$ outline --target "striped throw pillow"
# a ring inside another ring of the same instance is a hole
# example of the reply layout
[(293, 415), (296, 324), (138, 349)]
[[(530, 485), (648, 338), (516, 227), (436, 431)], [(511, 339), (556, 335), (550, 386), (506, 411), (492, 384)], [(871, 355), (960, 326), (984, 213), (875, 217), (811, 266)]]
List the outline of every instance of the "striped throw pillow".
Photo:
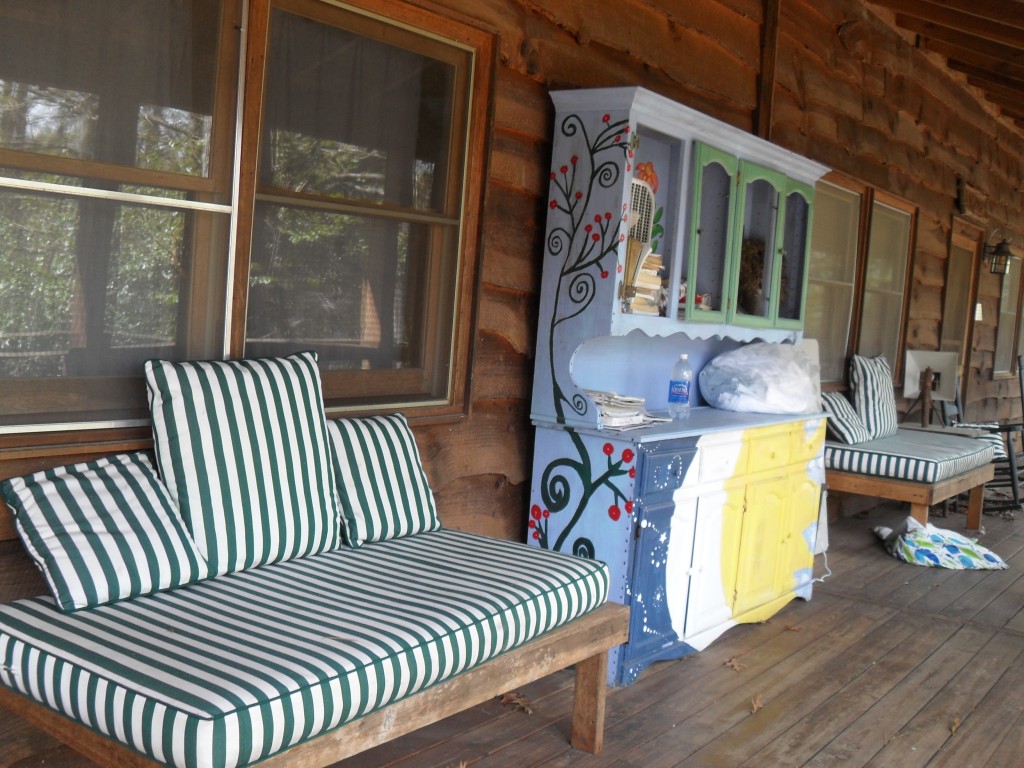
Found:
[(821, 396), (823, 407), (828, 416), (827, 429), (838, 440), (846, 444), (857, 444), (870, 440), (871, 436), (860, 417), (856, 412), (850, 402), (842, 392), (823, 392)]
[(433, 495), (423, 468), (414, 436), (403, 414), (394, 414), (358, 419), (345, 419), (329, 422), (329, 429), (334, 449), (341, 507), (347, 543), (356, 548), (365, 542), (381, 541), (442, 528), (437, 515)]
[(890, 436), (896, 433), (898, 426), (897, 415), (891, 369), (884, 355), (869, 357), (853, 355), (850, 361), (850, 369), (849, 374), (854, 407), (872, 438), (881, 438)]
[(145, 453), (130, 453), (34, 473), (29, 476), (5, 480), (0, 487), (27, 550), (41, 570), (61, 611), (69, 612), (195, 582), (210, 576), (208, 566), (186, 531), (169, 495)]
[(149, 360), (145, 366), (152, 416), (157, 465), (196, 543), (217, 575), (333, 549), (340, 545), (337, 496), (322, 400), (321, 384), (315, 352), (305, 352), (282, 358), (175, 363)]

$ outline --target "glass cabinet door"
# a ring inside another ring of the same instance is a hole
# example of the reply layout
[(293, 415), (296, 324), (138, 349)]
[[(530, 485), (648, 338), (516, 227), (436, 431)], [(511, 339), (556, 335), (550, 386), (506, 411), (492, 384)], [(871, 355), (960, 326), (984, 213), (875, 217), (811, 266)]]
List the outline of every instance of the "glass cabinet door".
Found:
[(695, 142), (694, 149), (690, 241), (688, 267), (682, 277), (678, 304), (680, 320), (722, 322), (726, 315), (729, 278), (729, 255), (732, 251), (732, 219), (735, 205), (734, 192), (738, 161), (735, 157), (700, 142)]
[(682, 241), (678, 231), (681, 189), (679, 182), (684, 140), (654, 130), (638, 123), (633, 158), (633, 176), (630, 188), (630, 220), (627, 240), (626, 271), (627, 299), (623, 309), (632, 314), (675, 317), (669, 306), (671, 294), (669, 279), (677, 260), (676, 254)]
[(778, 275), (774, 293), (778, 298), (777, 326), (800, 328), (803, 324), (803, 312), (806, 287), (811, 208), (814, 190), (809, 186), (789, 179), (784, 202), (784, 211), (779, 218), (782, 231), (778, 236), (781, 241), (778, 263)]
[(778, 303), (773, 279), (776, 267), (776, 247), (780, 201), (786, 188), (786, 180), (783, 175), (742, 160), (740, 164), (740, 187), (741, 193), (736, 220), (736, 238), (739, 244), (736, 276), (733, 281), (735, 302), (731, 318), (736, 322), (748, 325), (768, 325), (772, 322), (773, 308)]

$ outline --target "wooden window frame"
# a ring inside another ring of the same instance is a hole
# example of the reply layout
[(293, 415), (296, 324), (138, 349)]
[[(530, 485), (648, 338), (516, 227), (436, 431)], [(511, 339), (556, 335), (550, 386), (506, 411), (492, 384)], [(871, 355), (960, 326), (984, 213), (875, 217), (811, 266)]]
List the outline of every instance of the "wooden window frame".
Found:
[(918, 220), (918, 207), (911, 202), (885, 191), (869, 188), (865, 201), (866, 211), (861, 213), (866, 218), (860, 255), (861, 259), (859, 277), (860, 293), (856, 304), (857, 330), (857, 343), (850, 346), (848, 354), (852, 355), (859, 347), (860, 337), (862, 333), (864, 288), (866, 280), (873, 210), (876, 203), (908, 214), (910, 218), (906, 259), (902, 292), (902, 305), (900, 313), (900, 326), (896, 341), (896, 360), (889, 361), (892, 369), (894, 385), (898, 387), (902, 385), (910, 299), (912, 284)]
[[(333, 415), (403, 410), (413, 423), (449, 422), (469, 415), (473, 332), (491, 116), (499, 40), (494, 30), (457, 14), (443, 15), (416, 4), (391, 0), (281, 0), (288, 4), (328, 13), (338, 10), (362, 15), (371, 24), (386, 24), (405, 34), (419, 35), (429, 46), (457, 46), (469, 52), (468, 99), (463, 112), (467, 130), (451, 132), (460, 177), (447, 179), (449, 197), (460, 186), (459, 219), (451, 237), (457, 238), (455, 274), (449, 275), (453, 301), (450, 336), (430, 327), (425, 330), (434, 345), (451, 344), (446, 371), (403, 370), (381, 387), (379, 371), (356, 371), (345, 377), (346, 397), (340, 407), (328, 409)], [(217, 146), (207, 179), (140, 169), (111, 168), (108, 164), (0, 149), (0, 166), (157, 185), (171, 181), (203, 200), (223, 202), (222, 186), (231, 194), (231, 182), (237, 172), (233, 229), (234, 247), (219, 268), (204, 257), (192, 267), (197, 276), (180, 299), (191, 306), (220, 307), (216, 343), (228, 357), (237, 357), (244, 346), (247, 277), (257, 185), (255, 157), (266, 50), (256, 43), (267, 31), (271, 0), (223, 0), (228, 21), (221, 26), (221, 41), (231, 38), (231, 45), (222, 45), (216, 74), (217, 90), (212, 144)], [(34, 423), (0, 429), (0, 462), (3, 476), (15, 475), (20, 465), (59, 464), (121, 450), (147, 448), (151, 443), (149, 422), (115, 418), (98, 420), (85, 416), (58, 424)], [(424, 377), (446, 378), (446, 397), (430, 399), (387, 400), (382, 397), (409, 387), (423, 386)], [(82, 389), (71, 394), (80, 401), (108, 385), (105, 380), (82, 380)], [(430, 292), (435, 296), (445, 275), (432, 268)], [(211, 329), (190, 327), (188, 333), (210, 342)], [(240, 29), (247, 30), (244, 62), (239, 55)], [(222, 293), (214, 273), (230, 274)], [(196, 239), (210, 234), (207, 228), (196, 227)], [(24, 394), (48, 397), (44, 390)], [(241, 139), (236, 138), (236, 124), (241, 126)], [(235, 171), (236, 139), (239, 170)], [(243, 91), (241, 100), (236, 93), (236, 85)]]
[[(470, 102), (457, 105), (453, 112), (463, 115), (464, 129), (453, 125), (450, 155), (458, 174), (448, 174), (445, 207), (461, 210), (455, 265), (452, 328), (447, 371), (427, 367), (386, 372), (376, 371), (323, 372), (324, 396), (331, 414), (403, 409), (419, 420), (439, 420), (469, 414), (469, 383), (474, 298), (483, 204), (484, 175), (470, 160), (487, 156), (488, 121), (498, 43), (492, 32), (413, 6), (403, 6), (400, 23), (393, 19), (396, 11), (393, 0), (363, 0), (335, 4), (318, 0), (251, 0), (248, 24), (246, 71), (241, 145), (242, 173), (239, 194), (239, 225), (234, 269), (229, 352), (232, 357), (244, 356), (249, 265), (256, 200), (271, 193), (257, 181), (262, 101), (272, 12), (276, 8), (361, 33), (388, 31), (406, 40), (415, 35), (418, 50), (438, 58), (451, 58), (447, 52), (454, 44), (470, 51), (471, 73), (460, 72), (455, 91), (467, 88)], [(438, 345), (446, 343), (436, 327), (438, 316), (429, 313), (424, 359), (437, 358)], [(393, 398), (409, 392), (429, 390), (438, 377), (447, 378), (447, 397), (440, 399), (426, 395), (396, 402)], [(433, 262), (428, 270), (431, 277), (427, 302), (440, 294), (443, 275)], [(365, 204), (362, 210), (395, 213), (394, 206)], [(333, 205), (335, 201), (297, 194), (308, 202)], [(461, 201), (453, 200), (461, 187)]]
[[(916, 243), (918, 209), (911, 202), (887, 192), (876, 189), (861, 181), (841, 173), (832, 171), (821, 180), (860, 196), (858, 243), (854, 273), (853, 294), (846, 348), (846, 359), (857, 353), (862, 335), (863, 307), (869, 250), (872, 213), (876, 202), (908, 213), (911, 217), (906, 267), (904, 275), (900, 327), (897, 338), (897, 359), (889, 361), (892, 369), (894, 386), (899, 387), (902, 383), (910, 299)], [(844, 376), (843, 380), (824, 382), (822, 387), (827, 391), (844, 390), (849, 386)]]
[(964, 337), (960, 345), (959, 390), (961, 402), (966, 403), (970, 377), (975, 318), (975, 307), (978, 300), (979, 275), (982, 253), (983, 229), (969, 222), (955, 219), (950, 234), (947, 259), (946, 281), (942, 294), (943, 308), (939, 346), (943, 347), (942, 339), (945, 329), (946, 318), (945, 305), (949, 287), (952, 283), (953, 255), (954, 247), (972, 253), (970, 266), (965, 325), (963, 329)]
[(1022, 309), (1024, 309), (1024, 263), (1018, 262), (1018, 283), (1016, 300), (1013, 312), (1013, 327), (1011, 331), (1011, 344), (1009, 368), (1004, 370), (996, 368), (997, 362), (996, 352), (998, 351), (1000, 331), (1003, 327), (1002, 318), (1004, 314), (1002, 305), (1003, 299), (1003, 287), (1009, 274), (999, 275), (1000, 290), (996, 324), (995, 347), (993, 351), (992, 370), (992, 381), (1012, 379), (1018, 377), (1018, 356), (1021, 352), (1021, 336), (1024, 331), (1024, 321), (1022, 321)]

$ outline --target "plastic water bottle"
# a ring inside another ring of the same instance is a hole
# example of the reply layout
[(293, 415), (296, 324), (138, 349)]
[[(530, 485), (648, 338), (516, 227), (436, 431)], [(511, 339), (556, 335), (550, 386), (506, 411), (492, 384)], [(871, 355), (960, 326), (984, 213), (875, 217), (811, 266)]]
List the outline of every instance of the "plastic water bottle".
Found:
[(669, 415), (676, 420), (686, 420), (690, 413), (690, 399), (693, 374), (692, 369), (689, 363), (687, 354), (682, 354), (673, 367), (669, 384), (668, 405)]

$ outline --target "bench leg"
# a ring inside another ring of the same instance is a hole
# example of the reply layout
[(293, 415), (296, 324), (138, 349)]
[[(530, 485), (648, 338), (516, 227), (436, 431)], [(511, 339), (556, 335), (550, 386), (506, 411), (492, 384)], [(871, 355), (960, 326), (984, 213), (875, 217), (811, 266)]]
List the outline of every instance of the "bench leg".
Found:
[(927, 504), (917, 503), (910, 503), (910, 514), (914, 519), (923, 525), (928, 524), (929, 508)]
[(574, 748), (595, 754), (601, 751), (603, 743), (606, 697), (606, 681), (608, 652), (604, 651), (575, 665), (575, 683), (571, 743)]
[(985, 485), (983, 484), (971, 489), (968, 502), (966, 529), (972, 531), (979, 531), (981, 528), (981, 521), (984, 498)]

